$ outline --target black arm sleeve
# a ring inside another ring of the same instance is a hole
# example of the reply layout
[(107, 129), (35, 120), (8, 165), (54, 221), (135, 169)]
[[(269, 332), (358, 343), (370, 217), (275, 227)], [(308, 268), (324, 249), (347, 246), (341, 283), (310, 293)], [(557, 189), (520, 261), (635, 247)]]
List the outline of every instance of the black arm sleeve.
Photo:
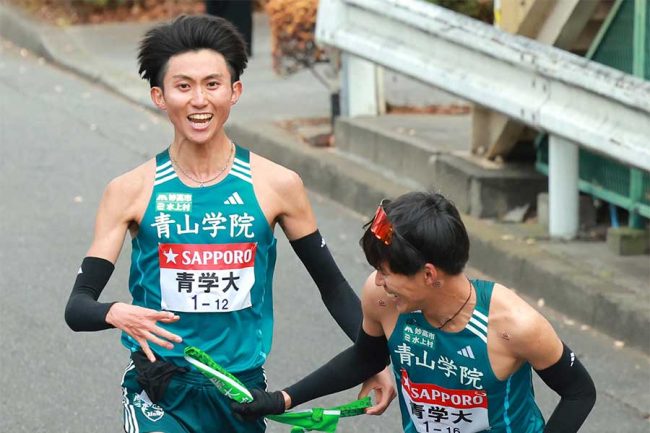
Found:
[(596, 390), (593, 382), (589, 374), (571, 349), (563, 343), (563, 353), (560, 359), (553, 365), (543, 370), (536, 370), (537, 373), (548, 386), (560, 395), (561, 399), (548, 421), (544, 433), (573, 433), (577, 432), (590, 412), (596, 401)]
[(385, 336), (376, 337), (370, 336), (361, 328), (358, 336), (354, 345), (337, 355), (326, 364), (301, 380), (285, 389), (291, 398), (292, 407), (319, 397), (341, 391), (356, 386), (379, 372), (389, 364), (389, 353)]
[(82, 263), (65, 310), (65, 321), (73, 331), (95, 331), (112, 328), (105, 320), (108, 311), (114, 303), (101, 303), (97, 301), (102, 291), (106, 285), (114, 269), (114, 265), (110, 261), (95, 257), (85, 257)]
[(361, 327), (362, 317), (360, 301), (340, 271), (333, 258), (318, 229), (313, 233), (304, 237), (290, 242), (294, 250), (304, 265), (319, 289), (323, 301), (331, 315), (346, 334), (353, 341)]

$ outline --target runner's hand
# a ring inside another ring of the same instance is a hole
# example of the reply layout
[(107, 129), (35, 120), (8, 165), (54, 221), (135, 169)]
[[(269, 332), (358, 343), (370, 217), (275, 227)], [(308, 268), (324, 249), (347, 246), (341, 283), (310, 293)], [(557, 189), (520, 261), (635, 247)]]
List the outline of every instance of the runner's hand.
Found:
[(366, 409), (366, 414), (371, 415), (381, 415), (388, 407), (391, 402), (396, 396), (396, 392), (390, 369), (390, 367), (386, 367), (384, 370), (364, 382), (357, 398), (362, 398), (368, 395), (371, 391), (375, 390), (375, 405)]
[(111, 306), (106, 317), (106, 322), (111, 325), (125, 332), (138, 342), (142, 350), (150, 361), (154, 362), (156, 359), (152, 351), (149, 346), (150, 342), (170, 350), (174, 347), (171, 342), (179, 343), (183, 340), (181, 337), (165, 330), (157, 325), (157, 322), (168, 323), (176, 322), (180, 317), (171, 312), (159, 311), (119, 302)]
[(254, 400), (250, 403), (231, 403), (231, 407), (236, 416), (245, 420), (251, 421), (269, 414), (280, 414), (285, 412), (287, 405), (285, 401), (285, 395), (282, 391), (266, 392), (259, 389), (252, 389), (251, 392)]

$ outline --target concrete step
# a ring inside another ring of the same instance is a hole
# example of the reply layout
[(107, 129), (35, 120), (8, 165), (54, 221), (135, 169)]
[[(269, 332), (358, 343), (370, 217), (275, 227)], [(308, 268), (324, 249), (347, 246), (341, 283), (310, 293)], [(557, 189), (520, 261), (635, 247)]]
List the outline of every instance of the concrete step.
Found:
[(470, 146), (471, 120), (469, 115), (388, 115), (375, 118), (338, 118), (335, 129), (335, 145), (341, 152), (372, 166), (380, 167), (383, 172), (401, 180), (406, 184), (417, 185), (424, 189), (439, 191), (452, 198), (460, 211), (479, 218), (499, 218), (512, 209), (528, 204), (534, 209), (537, 194), (547, 189), (547, 178), (536, 172), (531, 164), (491, 162), (472, 155), (468, 150)]

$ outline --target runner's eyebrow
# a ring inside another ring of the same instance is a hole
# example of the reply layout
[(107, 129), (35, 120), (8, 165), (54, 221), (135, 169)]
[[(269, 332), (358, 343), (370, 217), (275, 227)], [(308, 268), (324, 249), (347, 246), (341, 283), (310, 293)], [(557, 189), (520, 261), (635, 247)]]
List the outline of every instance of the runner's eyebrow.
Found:
[[(224, 75), (220, 73), (214, 73), (216, 74), (211, 74), (203, 78), (202, 81), (213, 79), (221, 79), (225, 76)], [(172, 78), (177, 79), (184, 79), (189, 81), (193, 81), (195, 80), (191, 77), (183, 74), (176, 74), (178, 75), (173, 75)]]

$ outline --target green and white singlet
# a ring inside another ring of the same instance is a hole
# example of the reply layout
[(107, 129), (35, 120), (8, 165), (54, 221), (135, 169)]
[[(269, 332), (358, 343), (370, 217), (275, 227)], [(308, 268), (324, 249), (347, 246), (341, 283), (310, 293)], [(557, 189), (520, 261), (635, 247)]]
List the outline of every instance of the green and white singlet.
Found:
[(488, 358), (487, 343), (487, 330), (489, 318), (489, 309), (494, 283), (480, 280), (472, 280), (477, 296), (477, 303), (469, 322), (464, 329), (456, 333), (448, 333), (431, 326), (420, 311), (399, 315), (395, 328), (388, 341), (394, 373), (399, 387), (398, 393), (404, 431), (408, 433), (469, 433), (489, 431), (493, 433), (534, 433), (543, 431), (544, 421), (541, 413), (534, 400), (531, 365), (526, 363), (504, 381), (499, 380), (493, 372)]
[[(161, 327), (182, 337), (183, 343), (174, 345), (173, 351), (155, 345), (151, 347), (163, 358), (178, 365), (188, 365), (183, 356), (183, 348), (189, 345), (199, 347), (225, 368), (236, 373), (259, 367), (263, 364), (271, 348), (273, 324), (272, 283), (276, 254), (276, 239), (259, 205), (253, 189), (249, 150), (236, 146), (233, 165), (226, 177), (215, 185), (203, 187), (189, 187), (181, 182), (171, 163), (167, 149), (156, 156), (156, 171), (153, 191), (136, 237), (132, 241), (132, 253), (129, 286), (134, 305), (158, 310), (171, 311), (179, 315), (181, 320), (170, 324), (158, 323)], [(139, 344), (124, 332), (121, 341), (130, 350), (138, 350)]]

